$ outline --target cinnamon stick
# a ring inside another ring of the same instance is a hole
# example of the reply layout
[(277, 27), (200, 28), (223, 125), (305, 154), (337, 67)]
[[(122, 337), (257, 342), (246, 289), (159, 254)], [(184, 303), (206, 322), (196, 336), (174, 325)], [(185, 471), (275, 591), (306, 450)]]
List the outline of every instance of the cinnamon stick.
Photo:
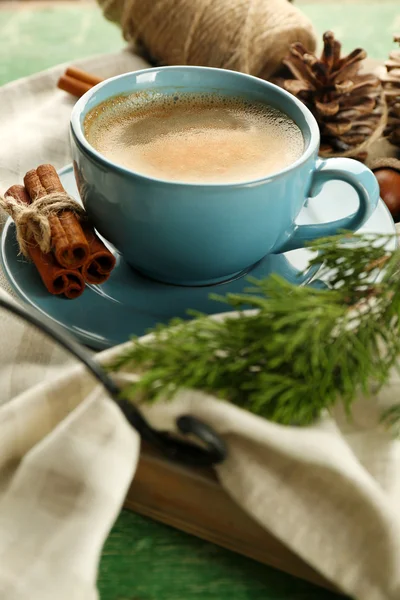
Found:
[(103, 81), (102, 79), (75, 67), (69, 67), (59, 79), (57, 85), (61, 89), (75, 96), (79, 97), (81, 96), (94, 86)]
[(71, 66), (66, 69), (65, 75), (77, 80), (81, 81), (94, 86), (103, 81), (103, 79), (99, 77), (92, 74), (86, 72), (76, 67)]
[[(55, 259), (53, 253), (44, 254), (40, 249), (36, 243), (33, 241), (28, 247), (29, 255), (37, 270), (46, 288), (51, 294), (56, 295), (64, 294), (67, 298), (72, 299), (78, 297), (83, 293), (85, 285), (82, 275), (77, 269), (66, 269), (60, 266)], [(24, 204), (31, 204), (31, 199), (24, 187), (20, 185), (15, 185), (6, 190), (6, 196), (11, 196), (16, 200)]]
[[(55, 257), (59, 264), (66, 268), (76, 269), (84, 264), (87, 260), (89, 256), (89, 245), (83, 232), (82, 227), (76, 215), (69, 211), (65, 211), (57, 215), (50, 215), (49, 220), (51, 231), (52, 244)], [(52, 165), (46, 164), (40, 166), (35, 170), (31, 170), (25, 175), (24, 180), (25, 187), (33, 203), (37, 199), (56, 192), (66, 193), (55, 169)]]
[(116, 263), (116, 260), (114, 256), (107, 248), (94, 231), (92, 227), (86, 225), (83, 229), (90, 248), (90, 254), (88, 259), (82, 267), (82, 274), (85, 282), (93, 284), (102, 284), (108, 279)]
[(87, 91), (93, 87), (92, 85), (73, 78), (66, 75), (62, 75), (59, 80), (57, 84), (58, 88), (70, 94), (79, 98), (84, 95)]

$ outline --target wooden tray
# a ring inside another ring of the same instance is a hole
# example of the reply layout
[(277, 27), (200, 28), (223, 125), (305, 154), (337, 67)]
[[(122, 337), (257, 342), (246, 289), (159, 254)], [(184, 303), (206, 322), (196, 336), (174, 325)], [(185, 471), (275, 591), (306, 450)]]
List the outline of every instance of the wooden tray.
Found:
[(168, 461), (147, 446), (143, 445), (137, 472), (126, 497), (125, 507), (134, 511), (265, 564), (328, 589), (338, 592), (332, 585), (273, 536), (261, 527), (236, 504), (221, 487), (215, 473), (211, 470), (186, 468)]

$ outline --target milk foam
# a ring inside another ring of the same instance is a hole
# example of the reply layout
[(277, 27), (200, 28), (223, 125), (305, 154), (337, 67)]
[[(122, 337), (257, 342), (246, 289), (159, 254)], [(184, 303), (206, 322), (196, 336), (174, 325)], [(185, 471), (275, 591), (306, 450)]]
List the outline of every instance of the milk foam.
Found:
[(188, 183), (234, 183), (255, 180), (285, 168), (297, 160), (304, 152), (304, 140), (299, 127), (284, 113), (268, 105), (250, 102), (242, 99), (211, 95), (178, 94), (174, 96), (142, 93), (116, 97), (101, 104), (90, 111), (84, 122), (85, 134), (91, 145), (107, 158), (140, 174), (160, 179)]

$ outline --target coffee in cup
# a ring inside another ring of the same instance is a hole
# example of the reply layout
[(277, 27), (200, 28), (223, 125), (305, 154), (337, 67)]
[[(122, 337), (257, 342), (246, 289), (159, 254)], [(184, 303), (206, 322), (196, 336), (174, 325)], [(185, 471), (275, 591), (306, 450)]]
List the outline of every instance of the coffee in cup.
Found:
[(214, 94), (206, 94), (144, 95), (139, 93), (115, 97), (98, 105), (87, 114), (84, 124), (85, 134), (91, 145), (108, 159), (137, 173), (157, 179), (187, 183), (226, 184), (256, 180), (286, 168), (300, 158), (304, 150), (304, 140), (301, 130), (291, 118), (283, 112), (265, 103), (248, 101), (239, 97), (225, 97)]

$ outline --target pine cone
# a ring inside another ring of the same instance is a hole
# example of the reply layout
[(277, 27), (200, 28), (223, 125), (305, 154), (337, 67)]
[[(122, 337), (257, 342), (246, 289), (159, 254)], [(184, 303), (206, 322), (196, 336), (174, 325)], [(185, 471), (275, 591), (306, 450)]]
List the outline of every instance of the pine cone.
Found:
[[(391, 143), (400, 147), (400, 49), (392, 52), (389, 56), (389, 60), (385, 62), (386, 72), (381, 78), (384, 87), (384, 91), (388, 109), (388, 125), (384, 133), (389, 139)], [(394, 41), (400, 43), (400, 35), (394, 37)]]
[(378, 77), (371, 73), (361, 74), (362, 61), (366, 58), (366, 51), (357, 48), (347, 56), (341, 58), (341, 45), (335, 38), (333, 33), (329, 31), (323, 35), (324, 46), (320, 60), (300, 43), (291, 44), (289, 56), (283, 62), (286, 68), (287, 76), (278, 77), (274, 82), (293, 94), (305, 103), (314, 115), (320, 127), (321, 139), (320, 155), (325, 156), (352, 156), (364, 160), (367, 155), (366, 150), (370, 143), (380, 136), (386, 120), (381, 82)]

